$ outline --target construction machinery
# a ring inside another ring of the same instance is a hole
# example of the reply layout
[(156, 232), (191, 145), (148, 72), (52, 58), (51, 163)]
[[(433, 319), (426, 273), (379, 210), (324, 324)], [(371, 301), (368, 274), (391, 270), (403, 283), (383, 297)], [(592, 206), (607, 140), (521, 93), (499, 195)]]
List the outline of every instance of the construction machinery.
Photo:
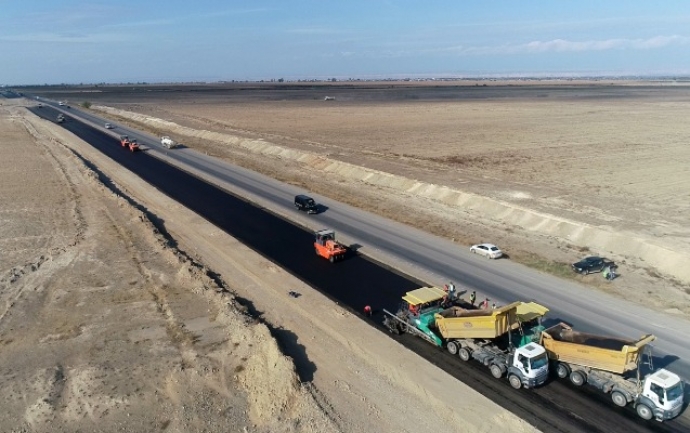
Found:
[[(562, 322), (543, 331), (541, 341), (560, 379), (568, 378), (576, 386), (588, 384), (605, 393), (609, 393), (614, 404), (624, 407), (630, 404), (634, 406), (638, 415), (645, 420), (655, 419), (659, 421), (671, 419), (679, 415), (684, 403), (683, 381), (675, 374), (665, 369), (653, 370), (650, 344), (655, 338), (652, 334), (646, 335), (635, 341), (597, 335), (574, 331), (571, 327)], [(651, 373), (643, 377), (642, 368), (648, 369)]]
[(131, 152), (134, 152), (140, 150), (139, 144), (138, 143), (136, 139), (131, 139), (133, 140), (129, 140), (128, 147)]
[(457, 306), (444, 307), (448, 304), (448, 293), (437, 287), (423, 287), (406, 293), (399, 309), (395, 314), (384, 309), (384, 325), (393, 333), (409, 333), (424, 339), (437, 346), (444, 347), (453, 355), (457, 355), (464, 361), (475, 360), (488, 367), (495, 378), (507, 377), (510, 384), (515, 389), (536, 387), (545, 383), (548, 377), (548, 358), (545, 350), (538, 342), (541, 330), (539, 319), (549, 310), (544, 307), (533, 303), (516, 302), (496, 309), (468, 309)]
[(168, 149), (172, 149), (178, 147), (178, 143), (173, 140), (168, 136), (164, 136), (162, 137), (161, 138), (161, 145)]
[(315, 237), (314, 245), (316, 254), (328, 260), (333, 263), (346, 257), (347, 252), (347, 247), (335, 240), (335, 231), (330, 229), (322, 229), (314, 233)]

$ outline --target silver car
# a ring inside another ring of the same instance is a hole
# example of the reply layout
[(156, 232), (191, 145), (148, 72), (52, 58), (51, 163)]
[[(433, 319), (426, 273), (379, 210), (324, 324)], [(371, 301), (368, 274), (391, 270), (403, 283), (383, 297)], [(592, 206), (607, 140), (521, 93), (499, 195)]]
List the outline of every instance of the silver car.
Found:
[(105, 123), (105, 128), (108, 129), (113, 129), (113, 128), (112, 124), (108, 123)]
[(503, 256), (502, 251), (498, 247), (493, 244), (487, 243), (474, 245), (470, 247), (470, 252), (475, 254), (479, 254), (484, 256), (490, 259), (497, 259)]

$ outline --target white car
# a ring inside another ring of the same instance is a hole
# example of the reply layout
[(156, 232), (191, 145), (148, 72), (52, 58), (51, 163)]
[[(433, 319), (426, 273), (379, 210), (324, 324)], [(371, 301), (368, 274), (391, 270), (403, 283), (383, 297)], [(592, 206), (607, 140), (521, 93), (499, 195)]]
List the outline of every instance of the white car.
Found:
[(497, 259), (503, 256), (502, 251), (496, 246), (492, 244), (487, 243), (480, 244), (474, 245), (470, 247), (470, 252), (475, 254), (479, 254), (484, 256), (490, 259)]
[(65, 103), (61, 101), (60, 103), (59, 101), (59, 106), (65, 106), (66, 104)]
[(108, 123), (105, 123), (105, 128), (108, 129), (113, 129), (113, 128), (112, 124)]

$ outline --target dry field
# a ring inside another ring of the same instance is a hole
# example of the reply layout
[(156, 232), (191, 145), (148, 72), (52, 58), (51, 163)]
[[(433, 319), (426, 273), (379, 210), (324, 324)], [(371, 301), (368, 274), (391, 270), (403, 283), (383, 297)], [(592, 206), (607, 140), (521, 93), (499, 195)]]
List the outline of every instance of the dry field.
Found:
[[(377, 212), (467, 244), (491, 240), (505, 249), (512, 259), (675, 314), (690, 314), (690, 242), (690, 170), (686, 162), (690, 159), (690, 123), (690, 86), (657, 84), (622, 85), (581, 83), (564, 85), (463, 87), (435, 86), (363, 89), (313, 88), (292, 93), (277, 91), (236, 95), (230, 91), (149, 94), (137, 91), (126, 95), (84, 95), (99, 104), (95, 108), (119, 120), (156, 133), (170, 134), (189, 146), (266, 173), (310, 190), (370, 209), (375, 202)], [(574, 277), (567, 265), (591, 253), (607, 256), (619, 262), (621, 278), (607, 284), (600, 276)], [(335, 100), (323, 101), (323, 95), (335, 95)]]
[[(0, 99), (0, 374), (0, 432), (154, 432), (366, 432), (534, 432), (532, 427), (383, 335), (151, 187), (57, 125), (37, 118), (20, 106), (22, 101)], [(287, 294), (290, 289), (304, 294), (296, 304)], [(259, 319), (246, 313), (249, 308), (267, 312)], [(164, 233), (150, 221), (166, 220)], [(415, 371), (414, 380), (405, 373)]]

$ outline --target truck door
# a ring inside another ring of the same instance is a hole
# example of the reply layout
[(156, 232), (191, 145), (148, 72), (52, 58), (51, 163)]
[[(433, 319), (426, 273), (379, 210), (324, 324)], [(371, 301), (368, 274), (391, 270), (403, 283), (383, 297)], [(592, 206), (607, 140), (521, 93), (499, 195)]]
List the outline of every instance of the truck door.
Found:
[(525, 377), (529, 377), (529, 359), (523, 355), (522, 354), (518, 354), (515, 364), (515, 365), (521, 372)]

